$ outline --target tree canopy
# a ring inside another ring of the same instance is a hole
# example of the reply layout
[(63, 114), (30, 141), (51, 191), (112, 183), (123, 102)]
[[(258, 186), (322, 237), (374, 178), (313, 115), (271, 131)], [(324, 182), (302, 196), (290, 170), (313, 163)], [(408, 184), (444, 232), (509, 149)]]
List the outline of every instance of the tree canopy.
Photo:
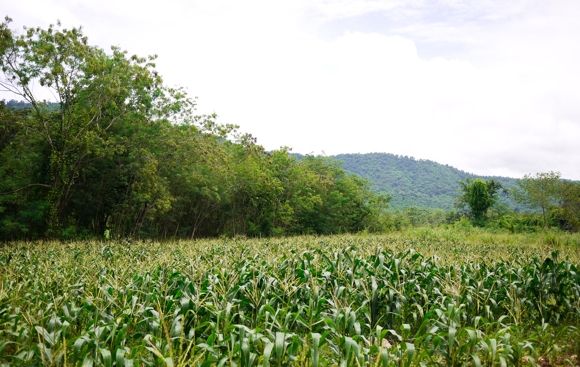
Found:
[(492, 179), (488, 181), (484, 181), (480, 179), (471, 180), (469, 177), (464, 180), (459, 182), (461, 189), (459, 190), (461, 194), (456, 201), (456, 206), (464, 213), (471, 217), (475, 225), (483, 226), (485, 221), (485, 216), (488, 210), (499, 201), (499, 195), (500, 191), (507, 191), (503, 188), (502, 184)]
[[(108, 52), (90, 44), (80, 28), (65, 29), (58, 25), (45, 28), (26, 28), (24, 34), (18, 36), (11, 30), (8, 18), (0, 27), (0, 64), (3, 73), (0, 86), (24, 101), (25, 108), (0, 106), (0, 239), (33, 238), (45, 236), (64, 238), (84, 236), (102, 236), (105, 231), (116, 237), (187, 238), (224, 235), (265, 236), (296, 233), (333, 233), (357, 231), (374, 224), (389, 199), (371, 192), (368, 181), (346, 173), (336, 161), (323, 157), (308, 156), (299, 161), (289, 155), (288, 147), (267, 153), (252, 135), (239, 133), (237, 126), (219, 124), (216, 115), (198, 115), (194, 114), (195, 102), (183, 89), (167, 87), (155, 68), (154, 57), (131, 56), (116, 46)], [(37, 97), (35, 87), (41, 86), (57, 99), (47, 102)]]
[(517, 187), (512, 188), (512, 194), (516, 201), (528, 206), (541, 209), (544, 221), (544, 226), (548, 226), (548, 209), (556, 204), (561, 187), (560, 172), (548, 172), (546, 173), (538, 173), (535, 175), (527, 174), (521, 179), (517, 180)]

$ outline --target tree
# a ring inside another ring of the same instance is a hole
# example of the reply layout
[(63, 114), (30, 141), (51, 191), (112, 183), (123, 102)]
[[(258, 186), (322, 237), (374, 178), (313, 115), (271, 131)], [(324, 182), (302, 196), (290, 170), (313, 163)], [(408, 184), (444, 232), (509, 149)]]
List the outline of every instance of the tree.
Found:
[(517, 187), (513, 188), (511, 194), (516, 202), (526, 205), (531, 208), (541, 208), (544, 226), (545, 228), (548, 224), (547, 216), (549, 208), (556, 204), (559, 194), (561, 186), (560, 173), (551, 171), (546, 173), (538, 173), (534, 176), (527, 174), (521, 179), (517, 179)]
[[(153, 57), (141, 58), (136, 56), (128, 57), (125, 52), (114, 46), (110, 55), (99, 48), (88, 45), (81, 28), (61, 29), (60, 22), (45, 29), (37, 28), (25, 28), (26, 33), (16, 37), (8, 27), (11, 19), (7, 18), (0, 26), (0, 64), (3, 74), (0, 87), (24, 99), (31, 107), (30, 118), (21, 120), (23, 129), (37, 140), (27, 139), (28, 144), (39, 145), (48, 152), (47, 172), (42, 181), (31, 180), (11, 186), (3, 183), (0, 188), (1, 194), (7, 195), (35, 187), (41, 187), (48, 191), (49, 210), (48, 217), (48, 229), (58, 228), (58, 222), (81, 176), (83, 168), (89, 162), (119, 153), (125, 150), (126, 141), (112, 132), (113, 128), (124, 120), (142, 120), (161, 110), (155, 108), (163, 98), (161, 79), (154, 70)], [(48, 91), (56, 98), (58, 106), (40, 99), (34, 88), (38, 85)], [(15, 172), (4, 171), (8, 176)]]
[[(98, 236), (152, 238), (217, 236), (221, 234), (263, 236), (297, 233), (326, 233), (355, 232), (375, 225), (387, 205), (388, 198), (373, 195), (369, 182), (354, 175), (347, 175), (338, 162), (329, 158), (308, 156), (301, 160), (290, 157), (287, 148), (267, 153), (250, 134), (238, 135), (236, 126), (217, 124), (215, 115), (193, 116), (194, 103), (183, 90), (165, 87), (154, 69), (153, 58), (127, 57), (126, 53), (113, 46), (111, 54), (89, 45), (80, 28), (62, 29), (60, 25), (26, 30), (24, 35), (16, 37), (8, 27), (9, 18), (0, 25), (0, 88), (13, 93), (24, 101), (0, 102), (0, 241), (38, 237), (73, 238)], [(48, 102), (38, 97), (39, 86), (52, 93), (56, 102)]]
[[(498, 201), (498, 195), (501, 189), (505, 191), (501, 183), (494, 180), (484, 181), (480, 179), (472, 180), (466, 177), (465, 181), (458, 182), (461, 186), (460, 190), (463, 194), (456, 200), (456, 206), (468, 213), (472, 218), (474, 224), (481, 226), (485, 223), (485, 213)], [(467, 211), (465, 207), (469, 207), (469, 211)]]
[(563, 181), (561, 184), (559, 199), (559, 207), (556, 212), (559, 225), (562, 229), (570, 231), (580, 231), (580, 183), (567, 181)]

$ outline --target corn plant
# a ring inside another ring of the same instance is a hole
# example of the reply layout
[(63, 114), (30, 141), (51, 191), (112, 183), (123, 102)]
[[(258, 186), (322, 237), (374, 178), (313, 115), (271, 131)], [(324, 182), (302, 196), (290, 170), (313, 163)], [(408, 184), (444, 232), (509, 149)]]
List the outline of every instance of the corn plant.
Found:
[(546, 361), (557, 365), (577, 349), (580, 296), (579, 259), (574, 248), (545, 246), (541, 243), (522, 245), (486, 234), (485, 244), (456, 234), (434, 231), (410, 235), (301, 237), (275, 239), (223, 239), (163, 243), (141, 242), (13, 243), (0, 248), (0, 364), (14, 366), (285, 366), (462, 366), (533, 365)]

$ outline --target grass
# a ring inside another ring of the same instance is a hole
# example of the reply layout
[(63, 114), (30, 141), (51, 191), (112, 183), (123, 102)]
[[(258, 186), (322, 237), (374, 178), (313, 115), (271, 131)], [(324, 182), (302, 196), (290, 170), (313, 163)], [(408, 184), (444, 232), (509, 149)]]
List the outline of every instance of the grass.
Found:
[(7, 243), (0, 250), (0, 364), (14, 366), (24, 365), (185, 366), (293, 366), (546, 365), (577, 365), (580, 335), (577, 328), (580, 314), (580, 235), (552, 233), (520, 234), (491, 233), (480, 230), (413, 229), (406, 232), (382, 235), (309, 236), (271, 239), (220, 239), (158, 243), (124, 241), (52, 243)]

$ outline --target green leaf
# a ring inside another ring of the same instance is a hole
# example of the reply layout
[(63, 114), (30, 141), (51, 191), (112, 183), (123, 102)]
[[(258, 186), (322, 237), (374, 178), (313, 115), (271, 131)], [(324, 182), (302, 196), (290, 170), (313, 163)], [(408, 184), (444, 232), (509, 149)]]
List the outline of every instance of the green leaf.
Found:
[(116, 352), (116, 366), (119, 367), (123, 366), (125, 360), (124, 355), (125, 357), (125, 352), (124, 350), (119, 348)]
[(270, 358), (272, 351), (274, 347), (274, 343), (268, 343), (265, 348), (264, 350), (263, 359), (263, 367), (268, 367), (269, 365)]
[(112, 357), (110, 352), (106, 349), (101, 349), (100, 352), (102, 356), (103, 360), (103, 365), (104, 363), (105, 367), (112, 367)]

